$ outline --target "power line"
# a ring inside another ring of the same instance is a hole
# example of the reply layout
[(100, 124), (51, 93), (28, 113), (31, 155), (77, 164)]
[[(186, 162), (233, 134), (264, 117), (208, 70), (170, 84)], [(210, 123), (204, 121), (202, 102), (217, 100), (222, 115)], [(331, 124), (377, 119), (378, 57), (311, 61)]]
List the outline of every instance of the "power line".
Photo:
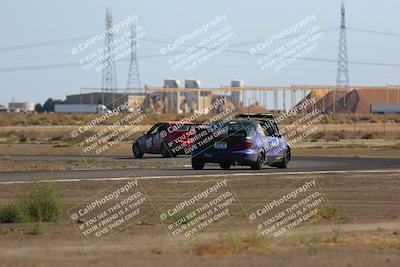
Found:
[[(12, 72), (30, 70), (53, 69), (66, 67), (74, 67), (81, 66), (83, 65), (77, 62), (64, 62), (66, 63), (53, 64), (35, 65), (31, 65), (18, 67), (14, 67), (0, 68), (0, 72)], [(164, 57), (176, 54), (179, 54), (179, 52), (173, 52), (175, 53), (163, 54), (165, 55), (155, 54), (150, 54), (136, 57), (139, 59), (148, 59), (155, 58)], [(118, 61), (129, 61), (128, 57), (120, 60)]]
[[(66, 67), (70, 67), (83, 66), (79, 63), (75, 62), (71, 62), (67, 63), (54, 64), (40, 65), (35, 65), (16, 67), (0, 68), (0, 72), (12, 72), (32, 70), (51, 69), (61, 68)], [(375, 62), (353, 61), (349, 61), (348, 64), (358, 65), (375, 66), (400, 68), (400, 64), (384, 63)], [(299, 57), (296, 59), (307, 61), (311, 61), (331, 63), (337, 63), (336, 59), (319, 58), (305, 57)], [(143, 56), (137, 58), (139, 59), (154, 58), (168, 56), (172, 54), (168, 54), (162, 55), (153, 54), (151, 55)], [(130, 61), (126, 58), (119, 61)], [(246, 54), (244, 50), (242, 54)], [(288, 58), (290, 57), (285, 57)]]
[[(253, 40), (253, 41), (238, 43), (229, 45), (232, 47), (236, 47), (248, 45), (252, 45), (264, 42), (266, 40)], [(341, 29), (335, 26), (333, 27), (328, 27), (320, 30), (313, 35), (315, 35), (322, 32), (325, 33), (335, 31), (337, 31)], [(283, 37), (278, 40), (280, 40), (291, 39), (302, 36), (304, 34), (299, 34), (295, 35), (292, 35)]]
[[(22, 44), (7, 46), (0, 47), (0, 51), (6, 51), (26, 49), (35, 48), (44, 46), (48, 46), (61, 44), (88, 39), (96, 35), (97, 34), (91, 34), (89, 35), (85, 35), (63, 39), (44, 42), (40, 42), (27, 44)], [(359, 28), (351, 28), (347, 27), (348, 30), (361, 32), (365, 32), (375, 34), (386, 35), (391, 36), (400, 37), (400, 34), (396, 33), (392, 33), (374, 30), (363, 29)], [(238, 46), (256, 44), (262, 42), (262, 40), (255, 40), (246, 42), (239, 43), (235, 43), (230, 46)], [(339, 27), (328, 27), (321, 30), (320, 32), (330, 32), (339, 30)], [(295, 38), (301, 35), (293, 35), (287, 36), (280, 39), (286, 39)]]
[(67, 67), (71, 67), (80, 66), (81, 64), (75, 62), (73, 63), (63, 63), (57, 64), (37, 65), (32, 65), (28, 66), (16, 67), (0, 68), (0, 72), (14, 72), (19, 71), (34, 70), (49, 69), (53, 69)]
[(56, 40), (52, 41), (34, 43), (28, 44), (24, 44), (8, 46), (0, 47), (0, 51), (7, 51), (18, 50), (35, 48), (40, 47), (50, 46), (60, 44), (68, 43), (77, 41), (84, 40), (93, 36), (94, 35), (82, 35), (84, 36), (75, 37), (67, 39)]
[[(348, 61), (349, 64), (362, 65), (372, 65), (376, 66), (395, 67), (400, 67), (400, 64), (384, 63), (374, 62), (352, 61)], [(336, 59), (321, 58), (307, 57), (296, 57), (296, 59), (301, 60), (307, 61), (328, 62), (337, 63)], [(267, 54), (258, 52), (256, 53), (251, 54), (250, 52), (246, 51), (230, 49), (225, 49), (222, 51), (229, 53), (233, 53), (246, 55), (267, 56), (269, 55)], [(219, 48), (212, 48), (190, 44), (183, 44), (180, 46), (202, 48), (210, 50), (215, 50)], [(141, 39), (144, 41), (158, 43), (167, 44), (171, 44), (171, 42), (157, 40), (145, 38)], [(288, 56), (283, 58), (294, 58)], [(274, 56), (277, 57), (279, 56)]]
[(390, 36), (396, 37), (400, 37), (400, 34), (396, 33), (392, 33), (380, 31), (364, 29), (356, 28), (351, 28), (347, 27), (348, 30), (359, 32), (364, 32), (374, 34)]
[[(67, 43), (84, 40), (92, 37), (97, 34), (91, 34), (89, 35), (85, 35), (64, 39), (50, 41), (33, 43), (27, 44), (22, 44), (6, 46), (0, 47), (0, 51), (7, 51), (27, 49), (49, 46)], [(366, 29), (358, 28), (347, 27), (348, 30), (359, 32), (364, 32), (374, 34), (390, 36), (396, 37), (400, 37), (400, 33), (393, 33), (375, 30), (370, 30)], [(231, 45), (232, 47), (256, 44), (262, 42), (262, 40), (254, 40), (246, 42), (239, 43), (235, 43)], [(328, 32), (340, 30), (338, 27), (328, 27), (321, 30), (321, 32)], [(281, 39), (288, 39), (296, 37), (300, 35), (290, 35), (292, 36), (287, 36)]]
[[(79, 41), (88, 39), (96, 35), (97, 34), (91, 34), (89, 35), (85, 35), (63, 39), (50, 41), (33, 43), (27, 44), (21, 44), (8, 46), (0, 47), (0, 51), (6, 51), (19, 50), (36, 48), (61, 44), (70, 43), (75, 41)], [(240, 43), (232, 44), (232, 46), (239, 46), (251, 44), (256, 44), (263, 41), (259, 41), (253, 40), (255, 41), (244, 42)], [(320, 31), (325, 32), (326, 32), (338, 30), (338, 28), (336, 27), (329, 27), (322, 30)], [(293, 35), (291, 36), (287, 36), (281, 39), (287, 39), (294, 38), (301, 35)], [(118, 33), (113, 35), (118, 36)]]
[[(35, 65), (18, 67), (4, 68), (0, 68), (0, 72), (13, 72), (18, 71), (33, 70), (46, 69), (67, 67), (78, 66), (81, 64), (77, 63), (61, 63), (59, 64), (39, 65)], [(400, 67), (400, 64), (390, 63), (371, 62), (361, 61), (348, 61), (349, 64), (358, 65), (383, 66), (381, 67)], [(333, 63), (337, 63), (336, 59), (323, 58), (305, 57), (296, 57), (296, 59), (306, 61), (324, 62)], [(231, 49), (224, 49), (223, 52), (230, 53), (246, 55), (261, 56), (267, 56), (268, 54), (258, 52), (252, 54), (247, 51)], [(171, 52), (173, 53), (161, 54), (156, 54), (141, 56), (137, 57), (140, 59), (151, 58), (163, 57), (182, 53), (182, 51)], [(146, 38), (142, 38), (141, 41), (162, 44), (171, 44), (171, 42)], [(202, 46), (195, 45), (191, 44), (182, 44), (181, 47), (191, 47), (204, 48), (210, 50), (215, 50), (219, 48), (213, 48)], [(331, 31), (336, 29), (327, 29)], [(292, 57), (283, 57), (286, 58), (294, 58)], [(124, 59), (120, 61), (125, 61)]]

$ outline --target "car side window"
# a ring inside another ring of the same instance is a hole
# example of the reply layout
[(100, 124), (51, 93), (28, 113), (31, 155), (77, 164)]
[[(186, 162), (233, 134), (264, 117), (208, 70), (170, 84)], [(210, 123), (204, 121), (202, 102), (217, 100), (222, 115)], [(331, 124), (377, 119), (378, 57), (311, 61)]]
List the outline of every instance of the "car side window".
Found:
[(260, 135), (264, 136), (268, 136), (267, 135), (265, 132), (264, 128), (261, 124), (257, 124), (257, 131)]
[(264, 132), (266, 136), (275, 136), (275, 130), (272, 123), (266, 122), (268, 123), (263, 123), (262, 127), (263, 127)]
[(274, 134), (275, 136), (279, 137), (280, 135), (280, 133), (277, 125), (274, 121), (272, 124), (273, 124)]

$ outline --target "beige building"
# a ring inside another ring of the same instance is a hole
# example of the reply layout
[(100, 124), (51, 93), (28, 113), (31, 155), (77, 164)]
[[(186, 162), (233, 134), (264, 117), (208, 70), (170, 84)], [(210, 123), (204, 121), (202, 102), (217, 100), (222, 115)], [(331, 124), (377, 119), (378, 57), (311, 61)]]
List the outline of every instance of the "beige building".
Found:
[(132, 112), (133, 111), (144, 106), (145, 94), (139, 93), (126, 93), (128, 94), (120, 93), (110, 93), (95, 92), (91, 93), (88, 93), (72, 95), (67, 95), (66, 100), (67, 104), (91, 104), (95, 105), (99, 104), (103, 104), (112, 109), (129, 102), (129, 107), (128, 111)]

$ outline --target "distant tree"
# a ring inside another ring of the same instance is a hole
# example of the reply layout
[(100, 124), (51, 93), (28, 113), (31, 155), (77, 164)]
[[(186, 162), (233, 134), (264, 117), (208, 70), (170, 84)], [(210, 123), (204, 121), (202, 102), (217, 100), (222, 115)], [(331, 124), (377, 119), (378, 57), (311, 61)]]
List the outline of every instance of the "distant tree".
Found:
[(54, 111), (54, 100), (51, 98), (49, 98), (44, 102), (43, 107), (43, 112), (47, 112)]
[(40, 113), (43, 112), (43, 108), (41, 104), (39, 103), (38, 102), (35, 106), (35, 108), (34, 108), (36, 112)]
[(61, 104), (65, 103), (65, 101), (59, 100), (55, 100), (51, 98), (48, 98), (45, 102), (42, 107), (42, 111), (45, 112), (54, 112), (54, 105), (57, 104)]

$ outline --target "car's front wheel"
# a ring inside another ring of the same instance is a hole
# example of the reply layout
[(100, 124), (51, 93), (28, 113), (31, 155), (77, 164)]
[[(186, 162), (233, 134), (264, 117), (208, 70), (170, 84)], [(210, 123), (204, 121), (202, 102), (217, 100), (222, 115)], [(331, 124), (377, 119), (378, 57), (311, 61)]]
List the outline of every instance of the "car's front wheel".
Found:
[(192, 166), (192, 168), (195, 170), (202, 170), (204, 168), (205, 164), (205, 162), (201, 160), (196, 158), (197, 157), (192, 157), (192, 162), (191, 160)]
[(141, 150), (139, 145), (136, 142), (132, 147), (133, 152), (133, 156), (136, 158), (142, 158), (144, 154)]

